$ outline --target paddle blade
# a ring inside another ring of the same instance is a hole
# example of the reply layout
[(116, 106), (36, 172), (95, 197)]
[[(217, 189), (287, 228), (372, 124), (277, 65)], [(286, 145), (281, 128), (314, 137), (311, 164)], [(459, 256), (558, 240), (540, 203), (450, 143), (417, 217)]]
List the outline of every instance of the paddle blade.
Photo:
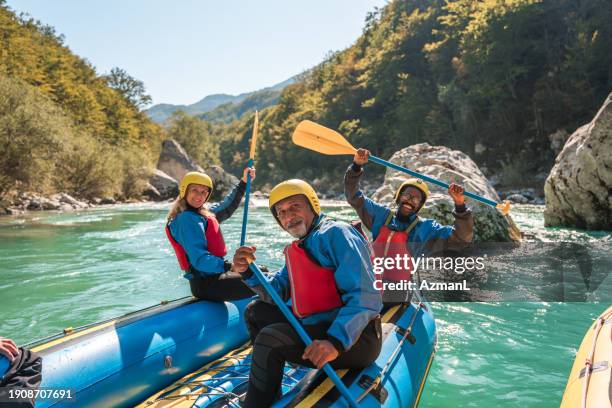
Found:
[(355, 154), (356, 150), (340, 133), (308, 120), (303, 120), (296, 128), (292, 137), (293, 142), (297, 145), (327, 155), (351, 155)]
[(249, 158), (250, 160), (254, 160), (255, 154), (256, 143), (258, 132), (258, 111), (256, 111), (254, 120), (253, 131), (251, 141)]
[(508, 214), (510, 210), (510, 202), (506, 200), (502, 203), (496, 205), (496, 208), (500, 210), (500, 212), (504, 215), (508, 215)]

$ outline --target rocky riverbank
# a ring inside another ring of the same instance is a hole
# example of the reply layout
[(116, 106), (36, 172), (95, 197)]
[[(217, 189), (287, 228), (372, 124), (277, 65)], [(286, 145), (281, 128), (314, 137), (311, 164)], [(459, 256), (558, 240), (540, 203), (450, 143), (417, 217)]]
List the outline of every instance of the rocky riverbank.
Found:
[(528, 188), (517, 188), (513, 189), (504, 189), (496, 190), (501, 200), (507, 200), (512, 203), (521, 204), (525, 204), (544, 205), (545, 201), (542, 189)]
[(47, 196), (31, 192), (22, 192), (14, 195), (11, 199), (6, 201), (0, 205), (0, 215), (19, 215), (29, 211), (34, 211), (53, 210), (66, 212), (80, 210), (102, 205), (108, 205), (120, 203), (140, 202), (133, 199), (121, 201), (112, 197), (98, 198), (94, 198), (90, 200), (79, 200), (66, 193), (58, 193)]

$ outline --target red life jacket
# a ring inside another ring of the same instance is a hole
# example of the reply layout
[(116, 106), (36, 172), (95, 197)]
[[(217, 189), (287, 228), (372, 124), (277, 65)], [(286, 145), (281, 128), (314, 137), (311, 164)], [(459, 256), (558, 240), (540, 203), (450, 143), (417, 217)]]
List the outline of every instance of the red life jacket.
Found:
[[(214, 217), (206, 217), (207, 223), (205, 234), (207, 245), (207, 250), (212, 254), (219, 257), (224, 257), (227, 253), (225, 242), (217, 219)], [(166, 224), (165, 231), (169, 241), (175, 252), (181, 270), (189, 271), (190, 265), (186, 252), (182, 246), (172, 237), (169, 225)]]
[(334, 269), (323, 267), (311, 259), (304, 248), (299, 247), (299, 239), (285, 248), (284, 253), (289, 277), (291, 292), (291, 297), (293, 313), (297, 316), (301, 318), (314, 314), (334, 309), (343, 305), (334, 277)]
[(226, 245), (221, 231), (219, 223), (215, 216), (210, 217), (206, 217), (207, 221), (207, 225), (205, 234), (207, 242), (207, 248), (209, 252), (216, 256), (221, 257), (225, 257), (227, 253)]
[(190, 270), (190, 265), (184, 249), (173, 237), (169, 227), (168, 223), (165, 228), (166, 235), (174, 251), (178, 261), (181, 270), (186, 271)]
[[(388, 225), (394, 215), (390, 213), (380, 231), (372, 246), (375, 258), (395, 258), (398, 254), (402, 260), (405, 254), (408, 260), (412, 256), (408, 248), (407, 244), (410, 231), (417, 225), (420, 220), (418, 215), (405, 231), (395, 231), (390, 229)], [(412, 280), (412, 261), (407, 261), (407, 268), (396, 268), (396, 267), (385, 269), (382, 275), (382, 280), (393, 281)]]

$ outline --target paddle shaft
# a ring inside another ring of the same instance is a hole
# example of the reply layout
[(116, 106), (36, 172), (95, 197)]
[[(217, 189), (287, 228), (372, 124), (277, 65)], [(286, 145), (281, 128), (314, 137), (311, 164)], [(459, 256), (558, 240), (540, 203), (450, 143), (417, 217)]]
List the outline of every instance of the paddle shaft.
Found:
[[(441, 181), (427, 176), (400, 166), (390, 162), (382, 159), (375, 156), (370, 156), (368, 160), (376, 163), (413, 176), (441, 187), (448, 189), (449, 185)], [(465, 191), (464, 195), (473, 199), (494, 207), (495, 207), (499, 204), (494, 201), (470, 192)]]
[[(249, 203), (250, 190), (251, 184), (251, 177), (250, 172), (247, 172), (247, 178), (245, 194), (245, 202), (243, 214), (242, 229), (241, 231), (240, 246), (244, 246), (246, 238), (246, 231), (248, 215)], [(249, 159), (247, 167), (252, 167), (254, 163), (253, 159)]]
[[(280, 296), (271, 285), (255, 263), (251, 263), (250, 267), (264, 288), (287, 319), (293, 328), (298, 334), (307, 347), (312, 343), (312, 340), (295, 317), (284, 303)], [(325, 372), (346, 400), (350, 407), (357, 408), (358, 404), (351, 395), (348, 389), (337, 375), (333, 369), (329, 364), (325, 364), (323, 368)]]

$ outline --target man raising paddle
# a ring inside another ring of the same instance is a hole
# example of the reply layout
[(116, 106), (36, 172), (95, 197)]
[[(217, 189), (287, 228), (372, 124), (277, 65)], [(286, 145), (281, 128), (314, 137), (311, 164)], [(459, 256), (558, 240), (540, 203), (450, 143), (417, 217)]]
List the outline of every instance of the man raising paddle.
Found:
[[(357, 149), (352, 165), (347, 169), (344, 179), (345, 194), (348, 202), (356, 211), (363, 224), (372, 234), (374, 252), (376, 257), (386, 258), (399, 256), (418, 257), (443, 250), (450, 244), (465, 244), (471, 242), (473, 235), (473, 216), (471, 210), (465, 206), (464, 190), (462, 186), (452, 183), (447, 191), (455, 203), (455, 222), (453, 226), (444, 226), (431, 219), (422, 219), (417, 214), (429, 197), (429, 189), (426, 183), (420, 179), (408, 179), (400, 185), (395, 194), (396, 210), (376, 202), (365, 196), (359, 188), (359, 181), (364, 172), (362, 167), (367, 163), (370, 153), (365, 149)], [(411, 280), (412, 268), (394, 268), (386, 269), (382, 277), (383, 281)], [(397, 301), (401, 299), (385, 295), (385, 300)]]

